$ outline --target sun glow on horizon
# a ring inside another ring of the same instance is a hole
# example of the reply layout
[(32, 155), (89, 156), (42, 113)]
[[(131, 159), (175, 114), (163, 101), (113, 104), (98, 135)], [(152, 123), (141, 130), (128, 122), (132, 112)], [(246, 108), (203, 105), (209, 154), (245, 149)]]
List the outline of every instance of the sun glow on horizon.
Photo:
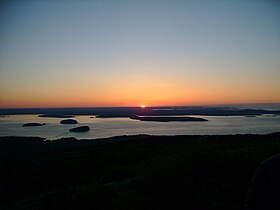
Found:
[(145, 106), (144, 104), (140, 106), (142, 109), (146, 108), (146, 104)]

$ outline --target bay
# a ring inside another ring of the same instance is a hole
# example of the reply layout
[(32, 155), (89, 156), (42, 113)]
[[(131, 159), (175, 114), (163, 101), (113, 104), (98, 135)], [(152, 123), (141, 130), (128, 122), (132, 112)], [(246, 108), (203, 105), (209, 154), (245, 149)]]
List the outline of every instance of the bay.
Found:
[[(64, 137), (74, 137), (78, 139), (91, 139), (104, 138), (114, 136), (143, 134), (156, 135), (203, 135), (226, 134), (265, 134), (280, 131), (280, 115), (262, 115), (253, 117), (239, 116), (192, 116), (195, 117), (201, 117), (210, 120), (206, 122), (146, 122), (124, 118), (91, 118), (92, 116), (78, 116), (74, 118), (80, 123), (77, 125), (63, 125), (58, 122), (63, 119), (55, 118), (43, 118), (36, 115), (11, 115), (0, 118), (0, 136), (37, 136), (49, 139), (56, 139)], [(90, 127), (91, 131), (83, 133), (73, 133), (69, 132), (69, 129), (77, 126), (81, 126), (86, 125)], [(47, 124), (44, 126), (32, 127), (22, 127), (23, 124), (28, 122), (45, 123)]]

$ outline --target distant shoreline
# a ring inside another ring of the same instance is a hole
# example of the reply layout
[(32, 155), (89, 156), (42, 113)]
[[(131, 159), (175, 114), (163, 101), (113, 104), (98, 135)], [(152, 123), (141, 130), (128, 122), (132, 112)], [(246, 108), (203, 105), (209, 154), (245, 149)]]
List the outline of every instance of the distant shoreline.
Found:
[(114, 107), (110, 108), (47, 108), (25, 109), (0, 109), (0, 115), (3, 116), (9, 115), (30, 114), (36, 114), (42, 117), (46, 117), (65, 118), (84, 115), (93, 115), (99, 118), (129, 117), (138, 116), (169, 116), (190, 115), (213, 116), (255, 116), (265, 114), (269, 114), (280, 115), (280, 109), (278, 110), (254, 109), (230, 107), (162, 107), (148, 107), (144, 108), (136, 107)]
[(62, 141), (65, 143), (70, 142), (74, 140), (78, 142), (94, 142), (98, 143), (103, 142), (116, 142), (120, 140), (123, 141), (123, 140), (145, 138), (143, 139), (149, 138), (153, 138), (160, 139), (160, 138), (173, 140), (176, 139), (183, 139), (188, 138), (186, 139), (197, 138), (220, 138), (222, 139), (228, 137), (236, 138), (240, 137), (244, 138), (245, 137), (252, 138), (250, 137), (272, 136), (280, 136), (280, 131), (276, 132), (275, 132), (263, 134), (251, 134), (247, 133), (243, 134), (235, 133), (237, 134), (204, 134), (198, 135), (200, 134), (190, 135), (155, 135), (147, 134), (123, 135), (107, 137), (103, 138), (89, 139), (78, 139), (74, 137), (63, 137), (51, 140), (44, 137), (36, 136), (16, 136), (18, 135), (10, 136), (0, 136), (0, 141), (4, 139), (18, 139), (22, 138), (24, 140), (35, 139), (45, 141)]

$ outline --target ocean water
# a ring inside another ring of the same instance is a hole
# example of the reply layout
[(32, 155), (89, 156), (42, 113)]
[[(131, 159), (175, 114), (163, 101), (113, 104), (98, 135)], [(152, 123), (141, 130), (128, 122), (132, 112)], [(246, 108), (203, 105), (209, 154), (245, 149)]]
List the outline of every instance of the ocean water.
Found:
[[(231, 134), (265, 134), (280, 131), (280, 115), (263, 115), (254, 117), (236, 116), (194, 116), (208, 119), (210, 121), (204, 122), (145, 122), (134, 120), (127, 118), (90, 118), (90, 116), (78, 116), (74, 118), (80, 123), (77, 125), (65, 125), (58, 123), (63, 119), (55, 118), (42, 118), (35, 115), (12, 115), (0, 118), (0, 136), (37, 136), (44, 137), (48, 139), (57, 139), (63, 137), (75, 137), (78, 139), (93, 139), (124, 135), (148, 134), (153, 135), (178, 135)], [(88, 132), (82, 133), (74, 133), (68, 132), (69, 129), (80, 125), (87, 125), (92, 129)], [(22, 124), (30, 122), (45, 123), (47, 124), (45, 126), (33, 127), (22, 127)]]

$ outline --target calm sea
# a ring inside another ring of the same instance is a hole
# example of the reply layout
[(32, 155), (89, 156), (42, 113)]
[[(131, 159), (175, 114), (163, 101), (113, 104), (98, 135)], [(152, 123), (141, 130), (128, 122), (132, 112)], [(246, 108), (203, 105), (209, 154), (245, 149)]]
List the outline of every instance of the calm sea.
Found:
[[(36, 115), (12, 115), (0, 118), (0, 136), (37, 136), (44, 137), (48, 139), (55, 139), (63, 137), (75, 137), (79, 139), (92, 139), (124, 135), (144, 134), (159, 135), (169, 135), (220, 134), (263, 134), (280, 131), (280, 116), (270, 115), (263, 115), (255, 117), (235, 116), (194, 116), (197, 117), (202, 117), (207, 119), (210, 121), (204, 122), (143, 122), (126, 118), (110, 118), (106, 119), (98, 118), (90, 118), (90, 116), (78, 116), (75, 118), (79, 123), (79, 125), (87, 125), (92, 129), (88, 132), (84, 133), (68, 133), (69, 129), (78, 126), (76, 125), (63, 125), (59, 123), (61, 119), (55, 118), (41, 118)], [(37, 127), (22, 127), (22, 124), (30, 122), (46, 123), (48, 125)]]

